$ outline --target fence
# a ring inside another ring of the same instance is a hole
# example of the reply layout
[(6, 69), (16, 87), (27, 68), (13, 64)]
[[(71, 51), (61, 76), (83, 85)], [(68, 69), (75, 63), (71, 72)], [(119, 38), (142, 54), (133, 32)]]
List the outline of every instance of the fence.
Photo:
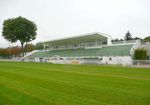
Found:
[(14, 62), (18, 62), (19, 60), (19, 58), (0, 58), (0, 61), (7, 61)]
[(137, 67), (141, 67), (142, 69), (142, 67), (146, 68), (150, 68), (150, 60), (133, 60), (132, 62), (133, 66)]

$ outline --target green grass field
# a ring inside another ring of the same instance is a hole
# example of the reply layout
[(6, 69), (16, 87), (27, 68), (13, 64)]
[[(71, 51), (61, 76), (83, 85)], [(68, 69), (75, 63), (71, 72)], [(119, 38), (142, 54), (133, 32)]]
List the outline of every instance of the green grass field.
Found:
[(24, 63), (0, 62), (0, 105), (150, 105), (150, 69), (116, 67), (108, 66), (76, 65), (60, 65), (52, 64), (30, 63)]

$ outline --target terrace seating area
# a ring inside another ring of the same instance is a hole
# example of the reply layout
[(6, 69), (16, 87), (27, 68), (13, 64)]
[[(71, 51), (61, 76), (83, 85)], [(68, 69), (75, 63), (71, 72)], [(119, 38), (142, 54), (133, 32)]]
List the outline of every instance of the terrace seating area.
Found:
[(47, 57), (59, 56), (62, 57), (89, 57), (104, 56), (128, 56), (130, 55), (130, 51), (133, 45), (134, 44), (131, 44), (127, 45), (122, 45), (112, 46), (108, 46), (100, 48), (86, 49), (76, 49), (64, 50), (60, 50), (46, 51), (42, 51), (36, 52), (29, 56), (27, 57), (31, 58), (35, 58), (38, 57), (38, 58), (42, 57), (40, 58)]

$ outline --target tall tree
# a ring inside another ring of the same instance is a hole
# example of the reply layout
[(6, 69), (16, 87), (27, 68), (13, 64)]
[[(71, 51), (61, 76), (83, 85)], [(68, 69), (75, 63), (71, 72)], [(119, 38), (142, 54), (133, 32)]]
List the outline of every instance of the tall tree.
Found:
[(4, 38), (12, 43), (14, 43), (18, 41), (20, 41), (22, 49), (24, 48), (24, 44), (28, 44), (26, 43), (29, 42), (35, 39), (36, 37), (36, 35), (37, 27), (35, 23), (23, 17), (20, 16), (16, 18), (12, 18), (10, 19), (4, 20), (3, 24), (3, 28), (2, 35)]
[(125, 35), (125, 40), (132, 40), (132, 37), (130, 32), (128, 31)]

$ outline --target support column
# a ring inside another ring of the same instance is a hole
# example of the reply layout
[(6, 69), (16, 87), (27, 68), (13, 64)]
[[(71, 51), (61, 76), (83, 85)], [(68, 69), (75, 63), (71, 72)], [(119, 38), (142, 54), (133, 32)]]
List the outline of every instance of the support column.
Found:
[(95, 46), (98, 46), (98, 41), (96, 39), (95, 44)]
[(107, 37), (107, 43), (108, 47), (110, 45), (112, 45), (111, 40), (111, 38)]

